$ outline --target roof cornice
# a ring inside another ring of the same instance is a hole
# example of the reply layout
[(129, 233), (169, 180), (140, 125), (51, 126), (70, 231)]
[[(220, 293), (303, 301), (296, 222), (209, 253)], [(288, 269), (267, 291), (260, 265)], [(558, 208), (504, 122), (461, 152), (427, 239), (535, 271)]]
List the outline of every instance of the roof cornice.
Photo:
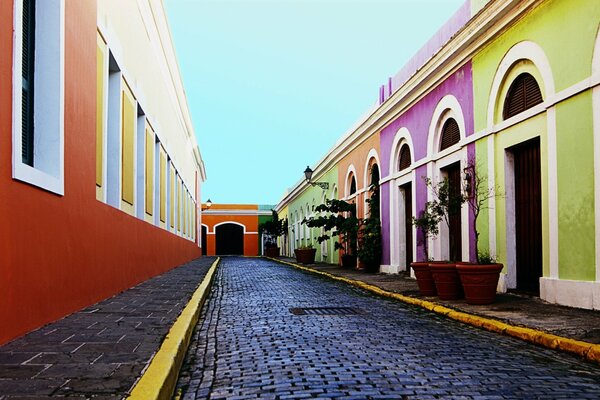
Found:
[[(476, 52), (512, 25), (532, 8), (546, 0), (491, 0), (473, 17), (420, 68), (382, 104), (372, 110), (348, 131), (342, 137), (314, 167), (314, 176), (320, 176), (327, 172), (340, 161), (374, 134), (380, 131), (413, 106), (437, 86), (470, 60)], [(309, 186), (306, 181), (301, 181), (277, 204), (275, 211), (279, 210), (286, 204), (292, 201)]]

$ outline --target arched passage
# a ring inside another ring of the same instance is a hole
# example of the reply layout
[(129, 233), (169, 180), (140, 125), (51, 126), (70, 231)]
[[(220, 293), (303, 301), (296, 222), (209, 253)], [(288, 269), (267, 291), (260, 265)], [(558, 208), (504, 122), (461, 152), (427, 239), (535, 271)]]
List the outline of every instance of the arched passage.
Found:
[(241, 225), (233, 223), (224, 223), (215, 227), (216, 247), (216, 255), (244, 255), (244, 227)]

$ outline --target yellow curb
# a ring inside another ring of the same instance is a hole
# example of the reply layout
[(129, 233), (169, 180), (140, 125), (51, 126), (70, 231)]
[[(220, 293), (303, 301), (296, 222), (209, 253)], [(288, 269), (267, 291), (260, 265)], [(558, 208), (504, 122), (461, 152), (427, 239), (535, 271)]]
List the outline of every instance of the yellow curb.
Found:
[(138, 400), (171, 399), (174, 392), (179, 372), (188, 348), (193, 329), (198, 320), (201, 309), (208, 294), (220, 258), (216, 258), (200, 285), (196, 289), (190, 300), (173, 325), (166, 336), (160, 348), (151, 361), (146, 370), (136, 384), (128, 398)]
[(600, 363), (600, 344), (594, 344), (555, 335), (534, 329), (516, 326), (500, 321), (455, 310), (431, 301), (423, 300), (388, 291), (364, 282), (338, 276), (322, 271), (316, 270), (274, 258), (264, 257), (273, 261), (323, 276), (361, 288), (384, 297), (391, 298), (432, 311), (436, 313), (466, 324), (489, 331), (514, 337), (537, 345), (578, 355), (590, 361)]

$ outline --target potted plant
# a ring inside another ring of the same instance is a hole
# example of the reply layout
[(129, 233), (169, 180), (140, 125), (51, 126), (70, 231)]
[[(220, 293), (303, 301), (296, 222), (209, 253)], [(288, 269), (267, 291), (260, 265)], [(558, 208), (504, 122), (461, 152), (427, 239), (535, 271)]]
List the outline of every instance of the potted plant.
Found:
[(481, 211), (486, 208), (490, 199), (496, 196), (496, 188), (489, 188), (487, 184), (487, 180), (481, 177), (478, 172), (474, 160), (470, 160), (467, 166), (464, 170), (465, 174), (465, 197), (470, 209), (473, 214), (473, 223), (471, 228), (474, 232), (476, 261), (475, 263), (458, 263), (457, 268), (464, 291), (465, 295), (465, 299), (468, 304), (492, 304), (495, 298), (500, 273), (503, 268), (502, 264), (496, 262), (495, 257), (488, 252), (490, 251), (480, 249), (479, 239), (480, 233), (477, 227), (477, 221)]
[(316, 250), (311, 244), (307, 244), (307, 245), (299, 247), (294, 250), (297, 262), (303, 264), (314, 264), (315, 260)]
[(266, 221), (259, 226), (259, 231), (261, 234), (266, 236), (265, 249), (265, 256), (270, 257), (279, 257), (279, 248), (276, 241), (279, 236), (283, 235), (287, 231), (287, 227), (285, 226), (283, 221), (279, 219), (278, 214), (275, 210), (272, 210), (272, 215), (271, 219)]
[[(430, 203), (431, 212), (439, 217), (440, 221), (444, 222), (449, 229), (450, 226), (450, 217), (460, 213), (461, 207), (465, 200), (461, 190), (456, 191), (451, 186), (447, 177), (434, 186), (430, 178), (425, 178), (426, 185), (430, 188), (435, 198)], [(464, 296), (460, 280), (456, 266), (456, 260), (450, 260), (448, 261), (433, 261), (429, 263), (429, 267), (434, 280), (438, 296), (443, 300), (454, 300), (462, 298)]]
[(355, 204), (336, 199), (327, 199), (325, 204), (321, 204), (315, 208), (316, 215), (303, 221), (310, 227), (316, 227), (323, 228), (323, 234), (317, 238), (318, 244), (336, 236), (338, 239), (334, 244), (334, 249), (342, 251), (341, 261), (343, 267), (350, 268), (356, 267), (357, 235), (359, 225), (359, 221), (356, 215), (356, 209)]
[(361, 221), (359, 221), (358, 240), (358, 245), (357, 252), (358, 258), (364, 265), (367, 272), (379, 272), (381, 262), (382, 248), (382, 242), (379, 206), (379, 186), (374, 182), (370, 187), (370, 197), (366, 201), (369, 211), (369, 216)]
[(430, 258), (428, 244), (430, 238), (434, 238), (438, 234), (440, 217), (433, 211), (431, 202), (426, 202), (425, 207), (421, 212), (418, 218), (413, 217), (412, 222), (420, 234), (418, 237), (418, 244), (422, 244), (423, 250), (424, 260), (412, 262), (410, 266), (414, 271), (421, 296), (433, 296), (437, 295), (436, 287), (429, 266)]

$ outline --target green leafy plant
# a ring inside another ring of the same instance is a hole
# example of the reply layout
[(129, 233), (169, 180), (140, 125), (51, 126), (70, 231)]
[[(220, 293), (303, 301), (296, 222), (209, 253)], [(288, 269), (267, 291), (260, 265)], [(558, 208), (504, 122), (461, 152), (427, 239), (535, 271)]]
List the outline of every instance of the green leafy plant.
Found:
[(310, 243), (299, 247), (297, 247), (297, 250), (309, 250), (314, 248), (312, 244), (310, 244)]
[(432, 202), (426, 202), (425, 207), (421, 212), (418, 218), (413, 217), (412, 224), (421, 232), (421, 236), (417, 244), (422, 244), (425, 257), (425, 261), (431, 261), (428, 245), (429, 243), (429, 239), (434, 238), (439, 234), (439, 228), (440, 216), (434, 211)]
[(366, 200), (369, 211), (369, 216), (359, 222), (357, 256), (363, 262), (368, 270), (375, 270), (379, 268), (382, 252), (382, 241), (380, 217), (379, 205), (380, 199), (379, 192), (379, 188), (377, 184), (372, 184), (369, 189), (370, 197)]
[(259, 225), (259, 233), (264, 234), (268, 236), (265, 246), (269, 248), (277, 247), (276, 240), (278, 237), (284, 235), (287, 231), (287, 220), (280, 220), (278, 214), (275, 210), (272, 210), (272, 215), (271, 219), (264, 222)]
[(355, 204), (341, 200), (333, 199), (328, 199), (325, 203), (320, 205), (315, 208), (315, 215), (302, 221), (308, 226), (312, 228), (323, 228), (323, 234), (317, 237), (317, 241), (321, 243), (332, 238), (338, 238), (334, 243), (334, 250), (342, 249), (345, 255), (356, 255), (356, 246), (359, 221), (356, 215), (356, 209)]

